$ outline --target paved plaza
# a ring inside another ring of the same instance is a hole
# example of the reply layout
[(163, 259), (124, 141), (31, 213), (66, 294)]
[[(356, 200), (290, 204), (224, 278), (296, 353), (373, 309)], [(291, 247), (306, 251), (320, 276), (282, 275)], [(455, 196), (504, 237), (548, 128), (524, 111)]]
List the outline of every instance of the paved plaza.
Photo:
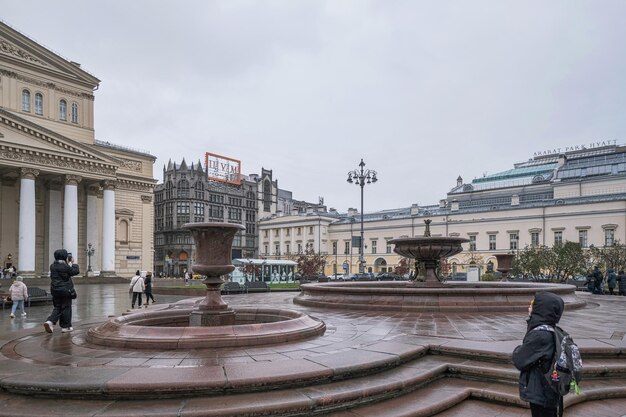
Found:
[[(171, 416), (326, 415), (338, 417), (393, 416), (463, 416), (500, 417), (529, 416), (531, 412), (517, 399), (516, 372), (507, 360), (513, 348), (520, 343), (525, 332), (525, 318), (520, 314), (365, 312), (309, 308), (293, 304), (294, 291), (223, 296), (231, 306), (281, 307), (304, 312), (326, 322), (325, 335), (302, 341), (249, 348), (153, 350), (113, 349), (87, 344), (85, 334), (89, 328), (109, 317), (123, 314), (130, 306), (126, 284), (77, 285), (78, 298), (74, 307), (74, 333), (44, 333), (42, 323), (52, 309), (51, 304), (32, 306), (25, 318), (9, 318), (10, 309), (5, 309), (1, 319), (0, 380), (4, 389), (0, 394), (0, 416)], [(583, 397), (567, 396), (565, 416), (617, 417), (626, 415), (626, 361), (622, 360), (626, 330), (626, 297), (598, 296), (580, 293), (588, 307), (565, 312), (560, 324), (573, 335), (583, 352), (586, 369), (595, 372), (582, 383)], [(157, 309), (186, 297), (156, 295), (158, 303), (148, 309)], [(141, 398), (146, 389), (164, 393), (159, 398)], [(345, 410), (324, 406), (332, 403), (351, 405)], [(392, 391), (403, 395), (388, 396)]]

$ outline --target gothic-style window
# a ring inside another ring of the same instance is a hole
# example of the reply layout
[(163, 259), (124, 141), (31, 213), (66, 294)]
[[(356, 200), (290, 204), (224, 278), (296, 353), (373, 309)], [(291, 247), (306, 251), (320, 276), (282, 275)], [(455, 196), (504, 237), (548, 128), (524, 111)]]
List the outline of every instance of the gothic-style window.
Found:
[(64, 100), (60, 100), (59, 105), (59, 120), (63, 121), (67, 121), (67, 102)]
[(26, 89), (25, 88), (22, 92), (22, 111), (26, 112), (30, 112), (30, 108), (31, 106), (30, 102), (31, 96), (30, 92)]
[(189, 184), (187, 180), (180, 180), (178, 184), (177, 197), (180, 198), (189, 198)]
[(265, 180), (263, 186), (263, 193), (264, 207), (264, 211), (269, 212), (271, 209), (271, 184), (269, 180)]
[(40, 93), (36, 93), (35, 96), (35, 113), (38, 115), (43, 115), (43, 95)]

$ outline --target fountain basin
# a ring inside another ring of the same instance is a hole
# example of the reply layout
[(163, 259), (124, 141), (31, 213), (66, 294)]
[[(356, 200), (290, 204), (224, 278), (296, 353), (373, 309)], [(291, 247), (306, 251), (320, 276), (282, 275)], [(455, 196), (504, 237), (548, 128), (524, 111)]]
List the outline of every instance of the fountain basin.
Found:
[(323, 334), (326, 327), (322, 321), (296, 311), (284, 309), (241, 307), (234, 309), (235, 317), (235, 325), (197, 327), (189, 325), (189, 316), (194, 307), (185, 307), (175, 308), (170, 306), (160, 310), (142, 311), (136, 312), (112, 319), (89, 330), (85, 339), (90, 343), (109, 347), (147, 349), (161, 349), (165, 350), (176, 349), (236, 347), (246, 347), (289, 342), (305, 339)]
[(301, 293), (293, 299), (294, 303), (305, 306), (357, 310), (402, 311), (415, 312), (505, 312), (526, 311), (531, 300), (538, 291), (548, 291), (557, 294), (564, 300), (566, 309), (583, 307), (586, 303), (575, 296), (576, 286), (559, 284), (500, 282), (464, 282), (444, 283), (438, 286), (424, 285), (404, 281), (402, 282), (352, 282), (305, 284), (301, 286)]

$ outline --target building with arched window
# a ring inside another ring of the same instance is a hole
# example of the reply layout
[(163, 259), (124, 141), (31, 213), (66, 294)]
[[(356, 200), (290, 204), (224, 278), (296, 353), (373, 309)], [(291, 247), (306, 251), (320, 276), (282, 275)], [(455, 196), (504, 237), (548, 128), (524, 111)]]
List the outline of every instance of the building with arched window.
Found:
[[(152, 173), (155, 159), (148, 152), (97, 140), (94, 128), (94, 94), (100, 81), (76, 63), (68, 61), (0, 22), (0, 257), (3, 267), (10, 263), (17, 267), (18, 273), (26, 277), (40, 276), (48, 273), (54, 250), (63, 247), (73, 254), (83, 272), (87, 272), (89, 260), (86, 253), (89, 244), (96, 249), (91, 261), (92, 271), (101, 271), (103, 275), (133, 275), (135, 271), (152, 269), (153, 209), (152, 195), (155, 182)], [(67, 120), (68, 102), (71, 109), (71, 118)], [(129, 138), (119, 138), (127, 143)]]
[[(515, 252), (527, 246), (540, 245), (551, 246), (556, 243), (568, 241), (578, 242), (584, 249), (590, 246), (611, 246), (617, 241), (626, 242), (626, 147), (617, 145), (615, 141), (603, 141), (535, 154), (530, 160), (513, 165), (512, 169), (475, 179), (467, 184), (458, 176), (456, 184), (438, 204), (422, 206), (415, 204), (409, 207), (364, 213), (364, 255), (366, 271), (376, 273), (393, 270), (400, 260), (390, 241), (395, 238), (421, 236), (425, 231), (424, 220), (432, 220), (430, 228), (433, 236), (459, 236), (468, 239), (463, 252), (448, 259), (448, 273), (464, 273), (470, 268), (485, 272), (497, 269), (496, 254)], [(313, 231), (311, 239), (318, 233), (321, 237), (317, 251), (327, 255), (325, 274), (352, 272), (358, 271), (359, 247), (357, 238), (360, 234), (360, 214), (355, 208), (340, 214), (332, 210), (328, 213), (293, 213), (287, 216), (276, 215), (259, 221), (260, 247), (273, 259), (284, 257), (293, 246), (293, 233)]]

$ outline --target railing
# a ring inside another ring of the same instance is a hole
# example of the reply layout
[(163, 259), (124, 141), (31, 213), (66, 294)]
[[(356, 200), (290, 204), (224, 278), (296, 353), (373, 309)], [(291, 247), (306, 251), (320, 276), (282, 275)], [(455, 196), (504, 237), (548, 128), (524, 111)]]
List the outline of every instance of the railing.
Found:
[(101, 146), (119, 150), (135, 152), (135, 153), (139, 153), (147, 155), (152, 156), (149, 151), (142, 149), (125, 146), (114, 144), (111, 143), (107, 141), (95, 140), (95, 144)]

